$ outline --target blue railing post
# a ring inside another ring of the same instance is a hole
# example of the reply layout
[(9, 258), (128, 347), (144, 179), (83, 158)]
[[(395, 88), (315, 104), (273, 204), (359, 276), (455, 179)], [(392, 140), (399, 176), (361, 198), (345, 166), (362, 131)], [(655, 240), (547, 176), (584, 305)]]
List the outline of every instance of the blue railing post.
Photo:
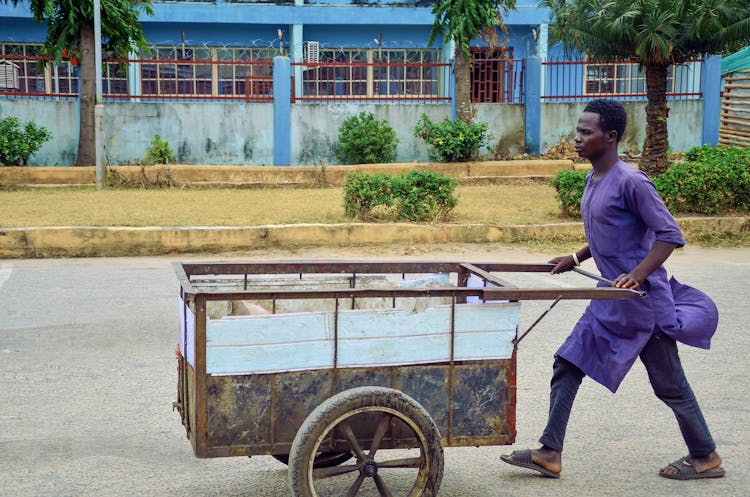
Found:
[(542, 67), (541, 60), (538, 56), (524, 58), (524, 93), (525, 115), (525, 145), (527, 154), (536, 155), (540, 154), (541, 134), (541, 99)]
[(703, 98), (702, 144), (716, 145), (718, 143), (721, 100), (721, 56), (710, 56), (704, 59), (701, 69), (701, 90)]
[(279, 166), (290, 166), (291, 144), (291, 63), (289, 57), (283, 56), (274, 56), (273, 75), (274, 128), (274, 165)]

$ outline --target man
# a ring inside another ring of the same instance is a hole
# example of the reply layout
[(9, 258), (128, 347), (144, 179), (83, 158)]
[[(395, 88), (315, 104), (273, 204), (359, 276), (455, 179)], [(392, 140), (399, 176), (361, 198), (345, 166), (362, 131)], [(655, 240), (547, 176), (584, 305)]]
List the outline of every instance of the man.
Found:
[(597, 99), (589, 103), (579, 118), (576, 130), (575, 147), (578, 154), (591, 162), (593, 168), (587, 176), (581, 208), (588, 245), (573, 254), (552, 259), (552, 274), (568, 271), (592, 256), (602, 276), (615, 281), (615, 287), (646, 290), (646, 297), (626, 300), (593, 300), (555, 356), (551, 386), (549, 418), (538, 449), (519, 451), (501, 457), (504, 462), (537, 471), (548, 477), (558, 478), (562, 468), (562, 455), (564, 436), (574, 399), (583, 377), (588, 376), (615, 392), (637, 357), (644, 363), (655, 394), (673, 410), (689, 452), (688, 456), (679, 459), (660, 470), (659, 476), (682, 480), (720, 477), (724, 475), (720, 457), (699, 406), (683, 372), (675, 340), (707, 349), (718, 322), (718, 312), (710, 298), (698, 290), (668, 279), (663, 264), (675, 248), (683, 246), (685, 242), (679, 227), (667, 209), (647, 176), (619, 159), (616, 148), (626, 128), (626, 112), (617, 101)]

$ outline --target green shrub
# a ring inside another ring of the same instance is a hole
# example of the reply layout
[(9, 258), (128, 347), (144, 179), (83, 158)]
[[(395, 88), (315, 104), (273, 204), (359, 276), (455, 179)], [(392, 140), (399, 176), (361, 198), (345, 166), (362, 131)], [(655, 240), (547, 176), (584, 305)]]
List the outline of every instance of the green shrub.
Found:
[(431, 160), (442, 162), (459, 162), (473, 160), (477, 157), (482, 146), (486, 146), (488, 139), (488, 125), (484, 123), (466, 122), (459, 120), (452, 121), (446, 117), (441, 123), (433, 123), (426, 114), (423, 114), (414, 129), (415, 136), (421, 138), (430, 146), (429, 155)]
[(559, 201), (561, 209), (564, 215), (576, 217), (581, 215), (581, 204), (587, 171), (581, 171), (569, 169), (559, 170), (551, 182), (556, 191), (556, 199)]
[(52, 137), (51, 133), (45, 126), (38, 126), (32, 121), (28, 121), (22, 126), (20, 120), (15, 117), (9, 117), (0, 120), (0, 163), (7, 166), (21, 166), (26, 165), (30, 156), (40, 149), (42, 145)]
[(373, 114), (368, 112), (362, 112), (358, 115), (349, 117), (343, 123), (339, 129), (339, 142), (335, 152), (338, 161), (345, 164), (358, 164), (387, 163), (396, 160), (396, 147), (399, 141), (394, 130), (388, 124), (385, 120), (376, 120)]
[(173, 151), (171, 147), (167, 141), (162, 139), (157, 133), (152, 140), (144, 158), (144, 164), (150, 165), (157, 164), (167, 164), (174, 163), (175, 159)]
[(730, 147), (720, 147), (704, 146), (694, 148), (685, 154), (685, 162), (676, 163), (653, 180), (667, 207), (673, 212), (708, 214), (709, 215), (733, 212), (747, 212), (750, 208), (750, 150)]
[(383, 173), (348, 173), (344, 186), (344, 208), (347, 216), (366, 220), (372, 219), (426, 221), (445, 220), (458, 203), (454, 193), (457, 183), (455, 179), (439, 174), (423, 171), (413, 170), (404, 175), (390, 176)]

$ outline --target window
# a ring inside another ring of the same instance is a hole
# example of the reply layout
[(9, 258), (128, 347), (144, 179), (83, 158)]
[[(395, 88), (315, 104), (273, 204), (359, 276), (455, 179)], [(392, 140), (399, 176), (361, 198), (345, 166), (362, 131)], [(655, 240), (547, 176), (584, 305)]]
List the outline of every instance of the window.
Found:
[(599, 95), (604, 94), (625, 96), (640, 95), (645, 93), (645, 80), (644, 73), (639, 64), (635, 63), (626, 62), (624, 63), (600, 64), (587, 64), (584, 69), (585, 78), (584, 87), (584, 93), (588, 95)]
[(154, 47), (150, 56), (154, 63), (143, 62), (141, 66), (141, 75), (142, 95), (163, 97), (192, 96), (196, 98), (220, 98), (269, 96), (272, 88), (272, 66), (270, 62), (276, 53), (276, 49), (268, 48), (209, 47), (179, 47)]
[[(641, 96), (646, 94), (645, 71), (637, 62), (624, 62), (622, 63), (610, 63), (586, 64), (584, 71), (585, 78), (584, 85), (584, 93), (589, 96), (602, 95), (615, 95), (619, 97)], [(667, 94), (673, 96), (693, 97), (700, 96), (700, 62), (696, 61), (677, 66), (669, 66), (667, 73)]]
[(514, 79), (517, 71), (520, 67), (514, 69), (513, 52), (512, 47), (507, 47), (504, 54), (498, 49), (487, 47), (473, 47), (471, 50), (472, 60), (471, 83), (471, 101), (481, 103), (495, 103), (512, 102), (515, 85)]
[(345, 49), (332, 50), (321, 48), (319, 52), (319, 64), (306, 64), (303, 75), (303, 91), (305, 96), (346, 96), (366, 98), (418, 98), (439, 96), (440, 68), (434, 64), (438, 63), (439, 51), (435, 49)]
[(23, 93), (44, 95), (49, 94), (68, 96), (76, 96), (78, 92), (78, 78), (76, 68), (66, 60), (59, 63), (50, 63), (40, 67), (39, 63), (42, 44), (30, 44), (0, 43), (0, 60), (9, 63), (13, 71), (17, 73), (17, 87), (4, 89)]
[(383, 66), (377, 65), (373, 68), (374, 93), (378, 95), (401, 96), (429, 96), (438, 94), (438, 71), (436, 66), (426, 65), (436, 63), (437, 51), (413, 50), (378, 50), (373, 52), (373, 61), (379, 64), (388, 64)]

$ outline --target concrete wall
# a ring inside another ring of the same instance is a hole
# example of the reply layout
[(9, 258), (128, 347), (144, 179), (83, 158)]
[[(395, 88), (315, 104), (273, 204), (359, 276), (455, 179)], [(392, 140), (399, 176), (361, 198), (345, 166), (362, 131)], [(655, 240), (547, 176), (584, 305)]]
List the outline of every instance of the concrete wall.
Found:
[(77, 155), (79, 122), (78, 101), (45, 101), (14, 99), (12, 100), (0, 100), (0, 119), (11, 117), (18, 117), (22, 122), (33, 121), (38, 125), (44, 126), (52, 132), (52, 139), (44, 144), (39, 151), (30, 157), (29, 161), (31, 165), (47, 166), (66, 166), (73, 165)]
[[(105, 103), (105, 149), (108, 162), (113, 165), (134, 164), (143, 158), (154, 135), (158, 134), (171, 145), (179, 163), (194, 164), (268, 165), (273, 163), (273, 103), (242, 104), (204, 103), (117, 103)], [(24, 121), (32, 120), (50, 129), (54, 136), (31, 159), (31, 164), (44, 166), (73, 165), (77, 153), (79, 118), (77, 101), (0, 100), (0, 118), (14, 116)]]
[(335, 147), (338, 142), (338, 130), (345, 119), (361, 112), (372, 112), (377, 119), (386, 121), (395, 130), (399, 140), (397, 151), (397, 162), (428, 161), (427, 147), (422, 140), (414, 137), (414, 127), (422, 114), (427, 114), (434, 123), (450, 116), (451, 109), (450, 105), (398, 104), (350, 104), (296, 104), (292, 105), (291, 154), (292, 165), (303, 165), (332, 164), (336, 163), (334, 152)]
[[(299, 165), (337, 164), (334, 151), (338, 140), (339, 128), (345, 119), (362, 111), (372, 112), (377, 119), (386, 120), (395, 131), (400, 141), (397, 150), (397, 162), (429, 161), (428, 148), (421, 139), (414, 137), (413, 129), (423, 113), (428, 115), (433, 122), (441, 121), (450, 115), (450, 105), (400, 104), (374, 104), (370, 105), (354, 104), (294, 104), (292, 108), (291, 152), (292, 164)], [(489, 124), (490, 131), (489, 148), (481, 151), (481, 158), (491, 159), (497, 156), (508, 157), (522, 154), (524, 150), (524, 106), (519, 105), (478, 104), (476, 108), (476, 121)]]
[[(135, 103), (117, 102), (105, 104), (105, 137), (107, 158), (112, 165), (133, 164), (143, 158), (153, 136), (157, 134), (170, 143), (180, 164), (269, 165), (273, 164), (273, 103)], [(413, 135), (413, 128), (423, 112), (435, 122), (450, 116), (450, 105), (420, 104), (353, 104), (292, 104), (291, 161), (293, 165), (336, 164), (333, 150), (338, 140), (338, 129), (345, 119), (362, 111), (372, 112), (378, 119), (385, 119), (396, 131), (400, 141), (397, 151), (397, 162), (428, 161), (427, 146)], [(24, 121), (31, 120), (52, 130), (53, 139), (31, 158), (32, 164), (46, 166), (73, 165), (77, 153), (78, 127), (78, 103), (73, 101), (0, 100), (0, 118), (15, 116)], [(490, 124), (490, 149), (482, 151), (482, 158), (511, 157), (524, 153), (524, 106), (520, 104), (478, 104), (476, 108), (476, 120)], [(677, 153), (701, 144), (702, 100), (670, 101), (669, 137), (671, 149)], [(564, 140), (572, 140), (577, 118), (586, 103), (542, 103), (542, 152)], [(640, 152), (645, 135), (645, 102), (625, 102), (629, 118), (628, 130), (620, 148), (624, 152)]]
[(513, 157), (525, 153), (525, 138), (524, 133), (525, 111), (523, 104), (475, 104), (476, 121), (489, 124), (489, 150), (481, 150), (482, 158)]
[[(669, 101), (670, 112), (668, 122), (668, 128), (670, 149), (674, 152), (684, 152), (697, 145), (701, 145), (702, 133), (703, 100), (698, 98), (693, 100), (675, 100)], [(541, 145), (542, 153), (562, 140), (572, 141), (578, 117), (586, 105), (586, 101), (573, 103), (542, 103), (542, 138)], [(645, 137), (645, 101), (638, 102), (622, 102), (628, 114), (628, 125), (625, 135), (619, 147), (621, 152), (629, 152), (636, 153), (641, 151)]]

